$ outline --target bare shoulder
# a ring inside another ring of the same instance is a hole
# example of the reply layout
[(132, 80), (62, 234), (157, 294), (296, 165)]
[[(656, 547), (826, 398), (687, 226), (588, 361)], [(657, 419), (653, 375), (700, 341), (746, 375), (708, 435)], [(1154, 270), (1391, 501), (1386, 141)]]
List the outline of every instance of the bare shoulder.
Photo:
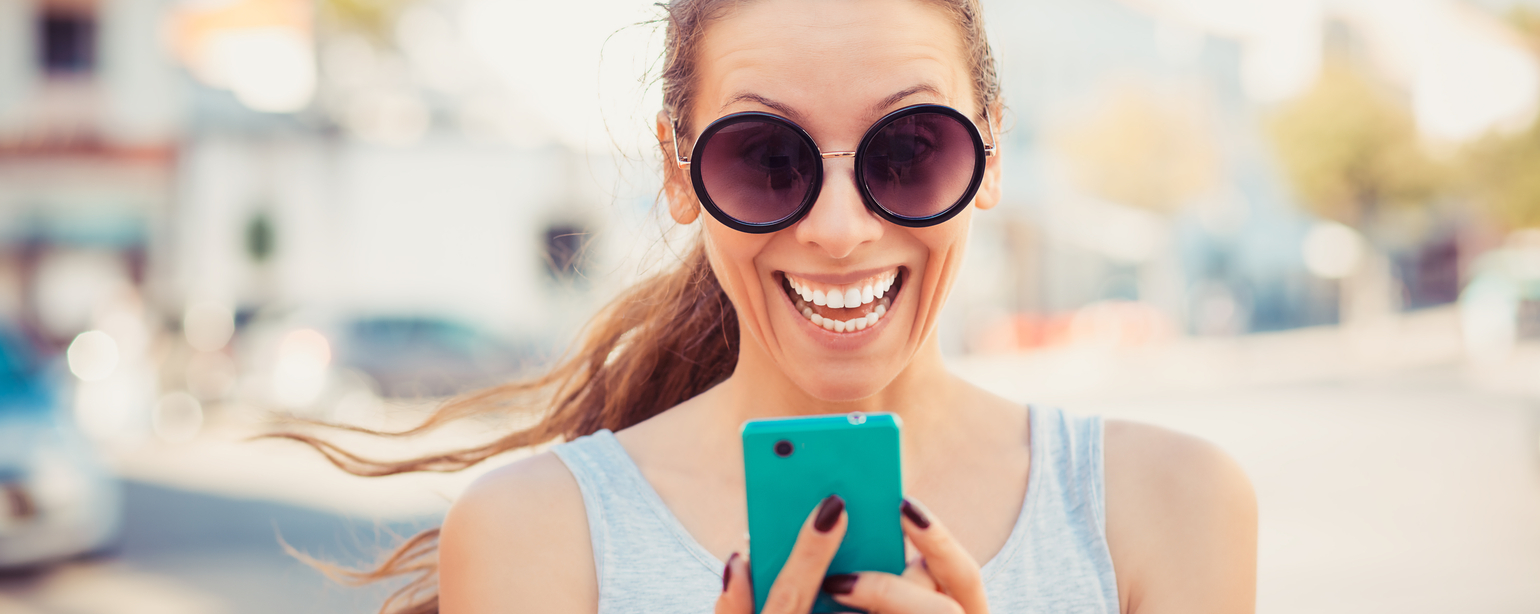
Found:
[(561, 460), (549, 451), (494, 470), (476, 481), (454, 502), (446, 517), (440, 536), (440, 609), (445, 614), (461, 614), (501, 611), (590, 612), (597, 611), (597, 584), (585, 510), (578, 484)]
[(1112, 552), (1124, 612), (1152, 613), (1169, 612), (1254, 612), (1257, 517), (1256, 499), (1250, 481), (1235, 460), (1218, 447), (1199, 438), (1151, 425), (1112, 419), (1105, 424), (1104, 449), (1108, 540)]

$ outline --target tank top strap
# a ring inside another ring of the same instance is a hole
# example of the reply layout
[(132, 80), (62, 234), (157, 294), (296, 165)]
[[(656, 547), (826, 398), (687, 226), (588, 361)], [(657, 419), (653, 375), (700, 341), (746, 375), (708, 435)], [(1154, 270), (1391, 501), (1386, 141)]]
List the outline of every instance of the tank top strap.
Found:
[(586, 511), (599, 590), (599, 613), (660, 611), (659, 607), (671, 612), (709, 612), (720, 589), (721, 562), (700, 546), (675, 518), (609, 429), (552, 447), (552, 452), (564, 463), (579, 485)]
[(1043, 455), (1047, 464), (1044, 477), (1052, 488), (1045, 488), (1045, 494), (1051, 492), (1063, 501), (1061, 508), (1072, 514), (1084, 514), (1083, 520), (1105, 534), (1105, 499), (1103, 443), (1103, 422), (1101, 416), (1081, 416), (1065, 412), (1060, 409), (1032, 407), (1032, 412), (1038, 419), (1032, 421), (1034, 430), (1040, 430), (1042, 435)]
[(1106, 537), (1103, 459), (1103, 421), (1097, 416), (1076, 416), (1051, 407), (1031, 406), (1029, 414), (1031, 455), (1027, 493), (1016, 526), (1003, 549), (981, 569), (992, 610), (1018, 612), (1074, 612), (1116, 614), (1119, 610), (1116, 581)]

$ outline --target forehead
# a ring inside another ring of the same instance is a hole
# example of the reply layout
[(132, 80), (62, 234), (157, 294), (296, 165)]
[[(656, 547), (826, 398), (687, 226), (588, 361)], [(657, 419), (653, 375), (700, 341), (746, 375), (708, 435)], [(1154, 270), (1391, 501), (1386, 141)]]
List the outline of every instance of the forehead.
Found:
[(948, 104), (966, 112), (972, 110), (971, 79), (965, 63), (960, 31), (947, 11), (920, 0), (758, 0), (732, 10), (709, 25), (698, 49), (694, 117), (701, 121), (763, 105), (762, 100), (776, 101), (798, 122), (816, 123), (815, 118), (872, 119), (889, 109), (875, 108), (896, 93), (921, 89), (906, 103), (933, 102)]

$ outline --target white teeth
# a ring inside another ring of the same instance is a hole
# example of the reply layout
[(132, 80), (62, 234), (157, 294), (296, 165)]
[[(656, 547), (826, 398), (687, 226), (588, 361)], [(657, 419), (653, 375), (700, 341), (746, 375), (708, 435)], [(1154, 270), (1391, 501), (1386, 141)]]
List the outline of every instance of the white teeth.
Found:
[(879, 299), (883, 298), (884, 296), (891, 288), (896, 279), (896, 276), (889, 275), (881, 278), (874, 287), (874, 296)]
[[(889, 274), (876, 277), (858, 286), (843, 286), (826, 291), (813, 289), (810, 284), (787, 276), (787, 284), (791, 289), (795, 309), (815, 326), (840, 333), (861, 331), (876, 325), (888, 310), (892, 298), (886, 298), (896, 280), (896, 275)], [(843, 321), (824, 317), (815, 310), (813, 305), (837, 309), (853, 309), (876, 302), (866, 315)]]
[(830, 331), (839, 333), (860, 331), (877, 324), (887, 311), (886, 301), (880, 301), (874, 306), (873, 310), (864, 316), (843, 321), (832, 318), (825, 318), (815, 311), (812, 307), (805, 304), (800, 304), (801, 309), (800, 313), (814, 325)]
[(887, 273), (875, 277), (859, 285), (847, 286), (824, 289), (815, 289), (811, 283), (788, 276), (786, 280), (794, 295), (813, 305), (835, 308), (852, 308), (871, 303), (888, 295), (897, 278), (896, 273)]
[(831, 308), (842, 308), (846, 307), (845, 296), (841, 291), (836, 290), (829, 293), (826, 297), (827, 306)]

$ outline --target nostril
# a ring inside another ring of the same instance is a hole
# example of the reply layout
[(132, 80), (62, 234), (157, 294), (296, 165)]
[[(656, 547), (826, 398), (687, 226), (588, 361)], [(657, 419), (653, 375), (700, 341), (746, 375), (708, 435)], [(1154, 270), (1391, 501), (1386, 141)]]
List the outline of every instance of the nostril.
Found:
[(831, 258), (843, 258), (849, 256), (858, 245), (880, 239), (884, 230), (884, 221), (866, 206), (853, 179), (834, 179), (832, 185), (826, 176), (826, 186), (809, 212), (796, 226), (796, 236), (799, 241), (820, 246)]

